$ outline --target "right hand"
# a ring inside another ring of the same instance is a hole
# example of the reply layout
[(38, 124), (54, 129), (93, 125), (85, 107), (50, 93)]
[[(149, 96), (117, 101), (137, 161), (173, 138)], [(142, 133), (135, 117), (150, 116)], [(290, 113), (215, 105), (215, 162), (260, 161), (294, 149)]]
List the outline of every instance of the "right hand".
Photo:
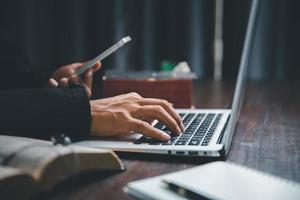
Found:
[(156, 119), (167, 126), (172, 131), (178, 134), (182, 133), (184, 129), (180, 116), (176, 112), (170, 103), (165, 100), (149, 98), (143, 98), (136, 93), (130, 93), (109, 98), (94, 100), (90, 100), (92, 118), (91, 133), (92, 136), (111, 136), (126, 135), (133, 132), (140, 133), (158, 140), (166, 141), (170, 139), (169, 135), (162, 131), (153, 127), (150, 123), (151, 122)]

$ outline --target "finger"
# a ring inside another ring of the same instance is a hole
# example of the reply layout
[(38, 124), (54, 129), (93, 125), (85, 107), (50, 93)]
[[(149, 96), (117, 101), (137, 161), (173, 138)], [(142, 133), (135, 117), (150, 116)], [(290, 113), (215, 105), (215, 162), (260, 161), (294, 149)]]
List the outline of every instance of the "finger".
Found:
[(95, 64), (92, 69), (93, 69), (93, 73), (94, 73), (99, 70), (102, 66), (101, 62), (99, 61), (96, 63)]
[(146, 98), (146, 99), (141, 100), (139, 104), (143, 106), (144, 105), (158, 105), (164, 108), (172, 118), (176, 121), (182, 132), (183, 132), (185, 128), (179, 115), (175, 110), (171, 104), (167, 101), (166, 100), (150, 98)]
[(59, 85), (57, 81), (55, 79), (51, 78), (48, 80), (48, 86), (53, 87), (58, 87)]
[(155, 120), (154, 119), (144, 118), (142, 120), (150, 124), (151, 126), (153, 124)]
[(59, 86), (62, 87), (68, 87), (69, 86), (68, 81), (68, 79), (66, 78), (61, 78), (59, 82)]
[(88, 87), (90, 89), (92, 89), (93, 75), (93, 69), (91, 69), (87, 70), (84, 74), (83, 79), (83, 81), (87, 88)]
[(74, 75), (70, 76), (68, 79), (68, 83), (69, 85), (73, 84), (77, 84), (81, 82), (80, 78), (78, 76)]
[(143, 134), (144, 135), (158, 140), (167, 141), (170, 139), (170, 136), (166, 133), (155, 128), (146, 122), (136, 119), (132, 118), (129, 126), (132, 131)]
[(127, 98), (128, 97), (133, 97), (137, 99), (143, 99), (142, 96), (135, 92), (129, 92), (131, 93), (123, 94), (123, 97)]
[(156, 119), (167, 126), (171, 131), (176, 133), (179, 134), (182, 132), (180, 128), (174, 119), (160, 106), (143, 106), (138, 112), (138, 117), (145, 117), (149, 118)]

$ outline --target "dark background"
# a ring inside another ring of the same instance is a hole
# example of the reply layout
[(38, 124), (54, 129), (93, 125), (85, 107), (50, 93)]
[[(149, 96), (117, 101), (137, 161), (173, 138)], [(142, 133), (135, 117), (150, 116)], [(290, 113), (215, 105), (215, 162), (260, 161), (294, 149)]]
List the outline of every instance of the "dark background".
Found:
[[(2, 75), (12, 78), (15, 72), (46, 71), (52, 71), (62, 65), (74, 62), (83, 61), (92, 58), (124, 36), (129, 35), (133, 37), (133, 42), (102, 62), (105, 69), (116, 69), (123, 70), (138, 69), (158, 70), (162, 61), (167, 60), (174, 63), (186, 60), (200, 78), (208, 78), (213, 77), (213, 60), (214, 14), (215, 1), (210, 0), (74, 0), (0, 0), (0, 58)], [(262, 0), (259, 20), (249, 76), (256, 80), (281, 80), (299, 79), (300, 72), (298, 55), (300, 30), (299, 1), (295, 0)], [(223, 79), (235, 79), (240, 57), (251, 0), (224, 0), (223, 32), (224, 48), (223, 71)], [(99, 72), (96, 79), (98, 83), (103, 72)]]

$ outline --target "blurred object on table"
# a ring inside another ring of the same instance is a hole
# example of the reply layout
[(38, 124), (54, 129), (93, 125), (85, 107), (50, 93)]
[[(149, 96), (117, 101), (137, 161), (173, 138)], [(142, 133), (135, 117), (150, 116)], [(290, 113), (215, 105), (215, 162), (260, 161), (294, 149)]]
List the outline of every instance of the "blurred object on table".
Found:
[(180, 68), (184, 68), (183, 73), (181, 70), (156, 72), (150, 71), (129, 71), (125, 72), (115, 71), (107, 71), (103, 78), (104, 86), (103, 91), (104, 97), (109, 97), (117, 95), (131, 92), (135, 92), (146, 98), (158, 98), (167, 100), (174, 105), (175, 108), (191, 108), (192, 104), (192, 96), (193, 80), (197, 76), (193, 73), (189, 72), (187, 69), (188, 65), (184, 66), (180, 63)]

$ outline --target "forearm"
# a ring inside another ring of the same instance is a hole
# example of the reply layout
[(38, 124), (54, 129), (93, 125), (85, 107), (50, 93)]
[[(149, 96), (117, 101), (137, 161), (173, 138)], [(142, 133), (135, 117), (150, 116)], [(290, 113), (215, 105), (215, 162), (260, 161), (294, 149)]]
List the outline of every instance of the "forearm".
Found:
[(22, 136), (45, 139), (50, 139), (51, 135), (60, 133), (64, 133), (75, 140), (87, 136), (90, 130), (90, 125), (91, 121), (89, 100), (84, 88), (80, 87), (72, 87), (68, 89), (55, 88), (31, 89), (8, 91), (0, 91), (0, 130), (1, 134), (5, 134)]

